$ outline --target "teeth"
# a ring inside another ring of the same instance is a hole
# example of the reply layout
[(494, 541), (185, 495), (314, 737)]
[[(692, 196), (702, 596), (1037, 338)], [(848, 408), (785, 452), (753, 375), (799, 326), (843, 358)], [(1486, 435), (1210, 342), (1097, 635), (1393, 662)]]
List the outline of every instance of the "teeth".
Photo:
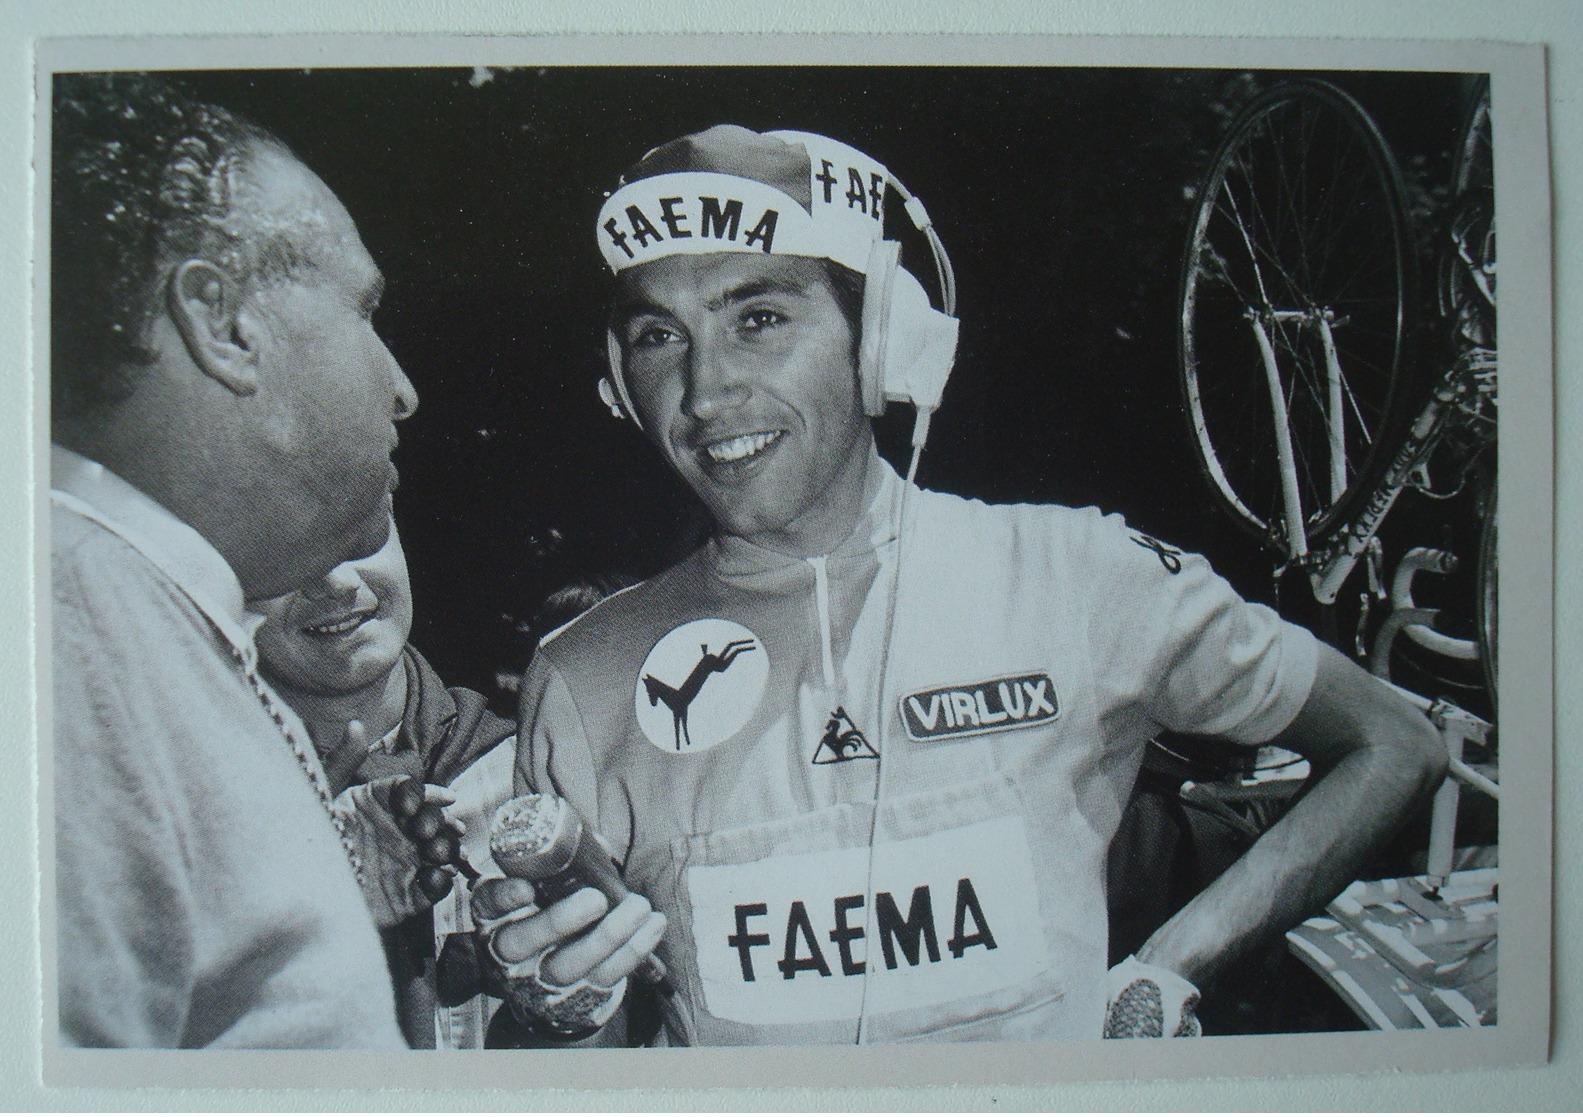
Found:
[(307, 626), (306, 631), (319, 635), (338, 635), (353, 630), (366, 620), (370, 614), (366, 613), (358, 613), (342, 621), (330, 624), (315, 626)]
[(782, 432), (760, 432), (742, 435), (726, 441), (711, 444), (706, 447), (706, 452), (713, 461), (723, 463), (737, 461), (759, 453), (780, 438)]

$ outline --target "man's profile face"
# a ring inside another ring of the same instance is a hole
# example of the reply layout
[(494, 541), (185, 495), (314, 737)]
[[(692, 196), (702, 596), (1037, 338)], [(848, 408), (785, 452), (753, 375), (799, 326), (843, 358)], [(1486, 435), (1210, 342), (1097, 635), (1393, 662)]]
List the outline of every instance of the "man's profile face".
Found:
[(872, 437), (861, 403), (854, 362), (852, 331), (832, 292), (823, 263), (805, 258), (723, 253), (663, 258), (622, 272), (612, 325), (621, 344), (626, 383), (644, 428), (670, 464), (708, 508), (721, 530), (776, 550), (805, 555), (825, 553), (841, 541), (841, 525), (849, 529), (862, 497), (864, 470)]
[[(274, 223), (291, 229), (310, 260), (284, 277), (265, 280), (245, 296), (250, 322), (257, 330), (261, 427), (255, 466), (269, 499), (257, 512), (284, 549), (297, 549), (289, 565), (318, 573), (346, 559), (368, 555), (384, 543), (396, 475), (390, 456), (397, 442), (394, 424), (417, 408), (416, 391), (373, 328), (372, 320), (384, 282), (344, 207), (324, 183), (295, 158), (265, 149), (250, 161), (248, 175), (255, 212), (249, 218), (262, 231)], [(275, 592), (300, 582), (300, 577), (282, 586), (248, 587), (252, 591)]]
[(315, 584), (279, 597), (249, 603), (249, 609), (266, 617), (256, 633), (256, 644), (264, 673), (298, 691), (329, 696), (348, 694), (382, 681), (397, 665), (413, 624), (409, 575), (399, 536), (392, 522), (385, 545), (369, 557), (340, 564)]

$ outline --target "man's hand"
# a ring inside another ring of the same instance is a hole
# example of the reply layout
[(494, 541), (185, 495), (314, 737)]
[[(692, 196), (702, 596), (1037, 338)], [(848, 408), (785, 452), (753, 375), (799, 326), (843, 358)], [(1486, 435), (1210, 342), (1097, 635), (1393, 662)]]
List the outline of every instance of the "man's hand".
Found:
[(363, 862), (364, 895), (378, 927), (389, 927), (429, 908), (450, 891), (454, 870), (446, 867), (455, 855), (460, 837), (455, 825), (445, 820), (440, 807), (454, 802), (454, 797), (446, 788), (420, 784), (407, 776), (392, 776), (348, 788), (333, 800), (332, 809), (342, 818)]
[(568, 1036), (602, 1027), (619, 1005), (623, 981), (656, 949), (667, 925), (664, 916), (653, 911), (647, 899), (633, 893), (612, 910), (604, 896), (593, 888), (584, 888), (544, 910), (537, 909), (532, 883), (519, 878), (493, 878), (479, 882), (472, 895), (472, 909), (486, 955), (500, 967), (509, 1000), (519, 1016), (526, 1013)]

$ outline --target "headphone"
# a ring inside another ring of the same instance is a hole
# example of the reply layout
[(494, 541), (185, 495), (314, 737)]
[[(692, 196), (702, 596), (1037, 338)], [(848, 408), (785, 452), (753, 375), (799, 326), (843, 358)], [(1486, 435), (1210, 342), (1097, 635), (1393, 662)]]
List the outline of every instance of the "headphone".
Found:
[[(873, 242), (865, 269), (858, 366), (858, 375), (865, 414), (879, 417), (890, 402), (910, 404), (916, 409), (912, 446), (919, 451), (926, 440), (930, 416), (938, 407), (955, 358), (959, 324), (955, 314), (956, 293), (954, 272), (943, 245), (922, 203), (887, 169), (885, 182), (903, 199), (904, 208), (915, 228), (924, 234), (931, 249), (940, 293), (941, 309), (934, 309), (921, 283), (900, 264), (901, 244), (882, 236)], [(615, 417), (629, 419), (642, 430), (624, 378), (622, 346), (613, 329), (606, 330), (608, 373), (598, 384), (600, 399)]]

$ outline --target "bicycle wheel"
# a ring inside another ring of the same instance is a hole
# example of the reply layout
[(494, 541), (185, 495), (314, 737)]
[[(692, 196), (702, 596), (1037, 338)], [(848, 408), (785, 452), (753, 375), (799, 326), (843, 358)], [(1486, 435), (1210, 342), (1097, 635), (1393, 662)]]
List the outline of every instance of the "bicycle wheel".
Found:
[(1488, 75), (1482, 75), (1474, 86), (1469, 109), (1460, 131), (1454, 178), (1455, 192), (1460, 195), (1473, 189), (1492, 189), (1494, 185), (1490, 90)]
[[(1376, 126), (1351, 97), (1326, 83), (1307, 80), (1278, 85), (1241, 113), (1218, 151), (1198, 202), (1183, 269), (1179, 347), (1186, 404), (1204, 474), (1236, 521), (1284, 554), (1294, 551), (1286, 528), (1275, 402), (1259, 333), (1262, 329), (1277, 367), (1307, 541), (1316, 540), (1353, 511), (1388, 458), (1387, 439), (1402, 425), (1413, 271), (1411, 238), (1400, 172)], [(1325, 353), (1325, 326), (1335, 349), (1335, 375)]]
[(1492, 136), (1488, 77), (1482, 77), (1475, 88), (1472, 103), (1460, 131), (1454, 174), (1453, 209), (1441, 254), (1440, 283), (1440, 312), (1454, 326), (1456, 346), (1494, 349), (1496, 345), (1496, 234)]

